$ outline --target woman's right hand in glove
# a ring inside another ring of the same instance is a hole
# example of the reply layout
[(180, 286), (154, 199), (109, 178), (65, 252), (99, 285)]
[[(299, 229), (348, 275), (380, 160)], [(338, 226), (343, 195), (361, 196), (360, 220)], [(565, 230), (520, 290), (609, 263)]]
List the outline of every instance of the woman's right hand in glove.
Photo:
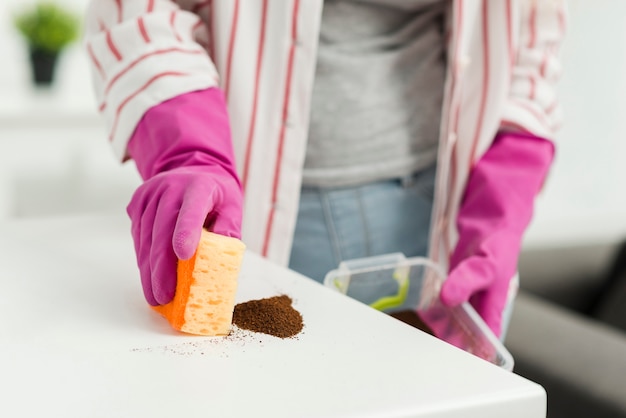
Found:
[(240, 238), (243, 199), (241, 184), (235, 170), (229, 122), (223, 95), (218, 87), (182, 95), (151, 108), (140, 121), (128, 145), (129, 156), (134, 160), (144, 181), (134, 194), (127, 208), (132, 225), (132, 235), (145, 298), (150, 305), (166, 304), (172, 300), (176, 287), (176, 268), (178, 259), (187, 259), (192, 257), (198, 245), (202, 227), (219, 234)]

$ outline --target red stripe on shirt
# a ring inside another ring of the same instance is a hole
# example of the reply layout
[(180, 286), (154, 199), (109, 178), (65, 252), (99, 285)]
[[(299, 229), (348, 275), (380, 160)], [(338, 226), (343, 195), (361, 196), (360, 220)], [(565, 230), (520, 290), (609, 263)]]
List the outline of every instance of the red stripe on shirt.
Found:
[(192, 55), (203, 54), (203, 51), (199, 50), (184, 49), (175, 47), (159, 50), (146, 53), (134, 60), (112, 78), (105, 89), (105, 95), (109, 93), (114, 84), (125, 74), (134, 67), (140, 63), (144, 60), (153, 56), (166, 54), (169, 53), (177, 53), (188, 54)]
[(210, 56), (214, 61), (216, 60), (215, 51), (214, 35), (215, 31), (215, 18), (214, 20), (215, 11), (211, 3), (211, 9), (209, 12), (209, 25), (207, 29), (209, 41), (208, 50)]
[(506, 0), (506, 14), (507, 36), (507, 45), (509, 53), (509, 57), (511, 69), (511, 73), (515, 62), (515, 49), (513, 43), (513, 38), (512, 15), (511, 0)]
[(536, 22), (537, 18), (537, 7), (536, 0), (531, 0), (531, 7), (529, 19), (529, 38), (527, 47), (531, 49), (535, 47), (536, 42), (537, 28)]
[(292, 37), (287, 66), (287, 76), (285, 82), (285, 89), (283, 101), (282, 124), (280, 131), (277, 157), (275, 165), (272, 192), (272, 204), (266, 226), (265, 237), (262, 248), (262, 255), (267, 257), (269, 248), (269, 243), (271, 236), (276, 205), (277, 201), (278, 187), (280, 177), (286, 130), (288, 115), (291, 86), (297, 38), (297, 25), (300, 0), (295, 0), (292, 17)]
[(146, 29), (143, 17), (139, 17), (137, 21), (139, 31), (145, 43), (150, 43), (151, 41)]
[(111, 32), (107, 30), (106, 35), (106, 42), (108, 47), (110, 51), (115, 57), (118, 61), (122, 61), (123, 58), (121, 54), (117, 48), (112, 38)]
[(91, 44), (88, 44), (87, 48), (88, 54), (93, 64), (102, 78), (105, 78), (105, 74), (103, 68), (101, 64), (97, 58), (94, 52)]
[(224, 90), (225, 95), (228, 99), (230, 83), (231, 75), (231, 71), (233, 55), (234, 48), (237, 32), (239, 9), (239, 0), (235, 0), (234, 8), (231, 26), (231, 30), (228, 49), (226, 67), (226, 78)]
[(119, 122), (119, 117), (124, 107), (133, 99), (138, 95), (148, 88), (151, 84), (160, 79), (167, 76), (183, 76), (188, 75), (185, 73), (172, 71), (168, 71), (157, 74), (152, 77), (137, 90), (125, 98), (116, 109), (114, 121), (109, 136), (109, 140), (112, 140), (113, 138)]
[(181, 42), (183, 40), (178, 32), (175, 24), (177, 11), (172, 11), (170, 14), (170, 18), (169, 22), (172, 30), (177, 41)]
[(548, 63), (549, 55), (548, 51), (545, 51), (543, 55), (543, 56), (539, 71), (541, 76), (545, 78), (547, 71), (547, 67)]
[(531, 100), (535, 100), (536, 96), (536, 80), (534, 76), (535, 75), (530, 75), (529, 78), (529, 90), (530, 88), (529, 95), (529, 99)]
[(123, 15), (122, 4), (121, 0), (115, 0), (116, 7), (117, 11), (117, 21), (118, 23), (122, 22)]
[(154, 9), (154, 0), (148, 0), (147, 8), (147, 12), (152, 12)]
[(257, 58), (255, 76), (255, 80), (253, 98), (253, 105), (251, 119), (245, 151), (245, 155), (243, 173), (242, 177), (244, 190), (245, 190), (247, 183), (249, 171), (251, 152), (255, 130), (257, 111), (261, 69), (263, 57), (266, 27), (268, 0), (263, 0), (261, 23), (257, 53)]

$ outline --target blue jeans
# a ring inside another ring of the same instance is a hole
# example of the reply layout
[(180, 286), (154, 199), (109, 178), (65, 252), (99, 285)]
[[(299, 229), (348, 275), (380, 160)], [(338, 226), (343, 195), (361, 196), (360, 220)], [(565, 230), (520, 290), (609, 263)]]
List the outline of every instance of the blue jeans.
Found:
[(289, 264), (290, 268), (318, 281), (322, 282), (327, 272), (336, 268), (342, 260), (366, 257), (397, 252), (401, 252), (407, 257), (426, 256), (428, 251), (428, 241), (434, 189), (435, 165), (414, 175), (401, 179), (383, 181), (355, 187), (323, 188), (306, 187), (302, 189), (293, 245)]
[[(338, 188), (316, 188), (304, 187), (302, 191), (289, 267), (321, 283), (329, 271), (337, 268), (341, 261), (397, 252), (403, 253), (406, 257), (427, 256), (430, 222), (434, 194), (435, 166), (403, 179), (383, 181), (356, 187)], [(510, 320), (514, 303), (510, 303), (504, 308), (501, 340), (505, 337)]]

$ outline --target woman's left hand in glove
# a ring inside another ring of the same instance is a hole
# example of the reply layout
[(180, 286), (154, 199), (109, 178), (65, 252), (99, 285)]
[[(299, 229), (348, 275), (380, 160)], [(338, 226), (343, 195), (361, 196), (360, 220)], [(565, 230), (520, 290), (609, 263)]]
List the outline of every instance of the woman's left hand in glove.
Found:
[(502, 316), (508, 299), (511, 280), (516, 274), (523, 235), (532, 217), (535, 198), (541, 189), (554, 156), (554, 146), (551, 141), (523, 133), (499, 133), (492, 145), (472, 169), (457, 219), (459, 239), (451, 257), (449, 274), (441, 289), (440, 298), (444, 305), (453, 306), (469, 301), (496, 335), (502, 336)]

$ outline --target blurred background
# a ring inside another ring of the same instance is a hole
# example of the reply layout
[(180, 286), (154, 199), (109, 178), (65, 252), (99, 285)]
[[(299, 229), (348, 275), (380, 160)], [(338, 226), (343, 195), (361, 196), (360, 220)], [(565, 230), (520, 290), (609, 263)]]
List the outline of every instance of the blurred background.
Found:
[[(0, 218), (58, 215), (84, 212), (123, 211), (139, 179), (132, 164), (121, 165), (114, 157), (104, 132), (104, 124), (97, 111), (97, 104), (93, 93), (87, 57), (80, 38), (67, 45), (58, 56), (52, 85), (36, 86), (33, 80), (30, 61), (29, 44), (14, 25), (16, 15), (36, 3), (32, 0), (3, 0), (0, 4), (0, 49), (3, 62), (0, 66)], [(57, 0), (53, 2), (77, 17), (80, 32), (87, 0)]]
[[(536, 208), (536, 215), (526, 235), (520, 263), (522, 290), (506, 342), (516, 360), (516, 372), (542, 384), (548, 391), (549, 417), (582, 416), (623, 417), (626, 413), (626, 252), (622, 247), (626, 237), (626, 60), (626, 0), (568, 0), (570, 12), (568, 35), (562, 54), (564, 73), (559, 87), (566, 117), (565, 124), (559, 134), (556, 161)], [(123, 211), (139, 180), (133, 164), (121, 164), (115, 159), (104, 134), (103, 123), (97, 114), (86, 56), (79, 40), (68, 45), (58, 57), (53, 83), (45, 87), (34, 85), (28, 44), (15, 27), (15, 14), (34, 1), (4, 0), (0, 4), (0, 49), (3, 62), (0, 66), (0, 221), (23, 218)], [(56, 0), (57, 4), (82, 17), (88, 0)]]

